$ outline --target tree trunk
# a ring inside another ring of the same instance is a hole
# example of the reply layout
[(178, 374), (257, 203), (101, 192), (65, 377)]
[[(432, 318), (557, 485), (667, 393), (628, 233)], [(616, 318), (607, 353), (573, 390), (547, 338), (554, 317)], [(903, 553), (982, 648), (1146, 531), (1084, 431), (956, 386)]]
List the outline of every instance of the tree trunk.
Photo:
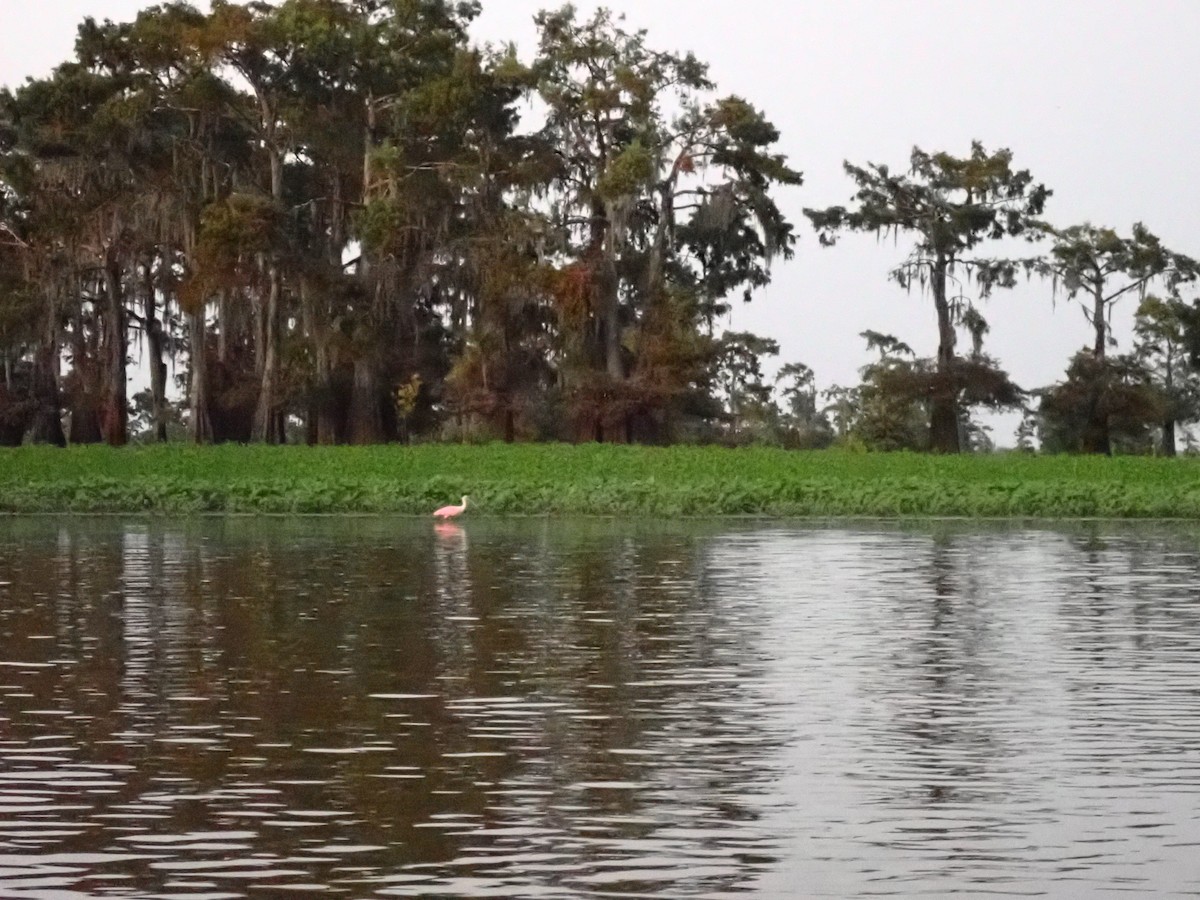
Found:
[(608, 377), (617, 385), (625, 378), (622, 354), (620, 321), (619, 280), (614, 262), (610, 260), (605, 263), (602, 284), (602, 331), (605, 366)]
[(372, 360), (361, 358), (354, 361), (354, 376), (350, 408), (350, 439), (352, 444), (361, 445), (380, 443), (383, 435), (382, 418), (376, 369)]
[(282, 285), (279, 264), (273, 259), (269, 266), (269, 286), (263, 318), (261, 366), (259, 393), (254, 418), (252, 441), (273, 444), (282, 443), (282, 436), (278, 428), (279, 415), (278, 402), (280, 300)]
[(83, 374), (85, 370), (76, 365), (75, 372), (84, 386), (78, 390), (71, 406), (68, 441), (73, 445), (94, 444), (102, 443), (104, 437), (101, 416), (101, 404), (92, 388), (93, 376)]
[(115, 251), (110, 250), (105, 264), (104, 281), (106, 304), (103, 331), (101, 389), (101, 411), (100, 422), (103, 439), (111, 446), (124, 446), (128, 439), (127, 367), (127, 340), (122, 278), (119, 262)]
[(946, 290), (948, 261), (939, 255), (936, 261), (931, 278), (931, 284), (937, 315), (939, 338), (937, 354), (937, 376), (931, 398), (930, 421), (930, 449), (935, 452), (956, 453), (962, 451), (959, 436), (959, 413), (955, 386), (952, 381), (956, 337)]
[(69, 427), (67, 439), (70, 444), (89, 444), (100, 443), (103, 439), (100, 416), (102, 384), (103, 350), (100, 332), (103, 327), (103, 317), (88, 325), (81, 302), (77, 309), (75, 326), (72, 332), (71, 369), (69, 374), (72, 388), (69, 398)]
[[(259, 394), (253, 420), (252, 441), (275, 444), (284, 442), (282, 411), (279, 402), (280, 329), (281, 325), (282, 273), (277, 251), (272, 248), (268, 262), (268, 291), (261, 332), (261, 354), (257, 357), (260, 377)], [(266, 143), (269, 154), (271, 195), (277, 207), (282, 205), (284, 152), (276, 142), (277, 128), (275, 105), (261, 90), (259, 96)]]
[(191, 350), (190, 359), (189, 396), (190, 422), (190, 437), (196, 444), (207, 444), (212, 442), (214, 437), (210, 408), (210, 394), (207, 361), (204, 313), (202, 308), (198, 313), (188, 313), (187, 317)]
[(150, 384), (152, 401), (152, 426), (155, 440), (159, 442), (167, 442), (166, 410), (167, 406), (166, 390), (167, 370), (165, 359), (165, 337), (161, 321), (158, 317), (155, 299), (155, 290), (152, 278), (151, 264), (147, 263), (145, 268), (144, 301), (145, 326), (149, 356)]
[(217, 360), (223, 366), (229, 362), (229, 343), (228, 338), (230, 330), (230, 317), (228, 313), (228, 291), (222, 290), (218, 295), (217, 322), (218, 326), (217, 335)]
[(300, 288), (301, 307), (304, 329), (313, 353), (314, 368), (309, 406), (308, 439), (309, 444), (330, 445), (338, 443), (340, 438), (328, 338), (327, 310), (318, 311), (313, 290), (302, 282)]
[(1177, 454), (1176, 439), (1176, 421), (1173, 419), (1167, 419), (1162, 423), (1161, 452), (1164, 457), (1175, 457)]
[(1105, 314), (1105, 308), (1102, 284), (1093, 285), (1093, 306), (1092, 319), (1095, 335), (1094, 339), (1093, 354), (1096, 360), (1104, 360), (1106, 356), (1107, 338), (1107, 328)]
[(374, 150), (374, 137), (376, 126), (376, 112), (374, 95), (369, 91), (365, 102), (366, 118), (363, 139), (363, 181), (362, 186), (364, 203), (370, 200), (372, 195), (372, 161), (371, 157)]
[(647, 266), (647, 299), (652, 304), (657, 301), (662, 290), (669, 237), (674, 225), (674, 197), (675, 173), (660, 188), (658, 220)]
[(31, 393), (37, 403), (31, 428), (31, 439), (35, 443), (65, 447), (67, 443), (61, 420), (61, 405), (58, 375), (59, 345), (58, 336), (59, 304), (57, 299), (50, 299), (47, 319), (41, 342), (35, 355), (32, 376)]
[(327, 362), (323, 366), (319, 364), (317, 369), (318, 385), (318, 395), (315, 401), (315, 440), (318, 445), (336, 445), (343, 439), (336, 403), (337, 389)]
[(616, 263), (617, 249), (608, 207), (600, 199), (592, 202), (592, 215), (589, 244), (586, 254), (598, 268), (597, 277), (594, 284), (596, 290), (595, 331), (599, 345), (598, 350), (608, 376), (615, 383), (623, 379), (624, 373), (621, 357), (619, 311), (619, 276)]
[(1083, 430), (1080, 442), (1080, 451), (1086, 454), (1111, 455), (1111, 441), (1107, 418), (1098, 414), (1093, 411)]
[[(1097, 397), (1092, 403), (1088, 420), (1081, 441), (1081, 448), (1084, 453), (1111, 455), (1111, 439), (1107, 415), (1101, 413), (1101, 405)], [(1092, 320), (1095, 334), (1093, 349), (1093, 357), (1102, 364), (1106, 358), (1107, 342), (1107, 326), (1105, 318), (1105, 308), (1102, 283), (1093, 285), (1093, 303)]]
[(1079, 451), (1086, 454), (1111, 455), (1111, 440), (1107, 414), (1104, 410), (1102, 393), (1105, 389), (1101, 383), (1092, 386), (1087, 408), (1087, 417), (1080, 436)]
[(315, 398), (310, 397), (308, 401), (305, 422), (305, 444), (308, 446), (314, 446), (318, 444), (318, 405)]

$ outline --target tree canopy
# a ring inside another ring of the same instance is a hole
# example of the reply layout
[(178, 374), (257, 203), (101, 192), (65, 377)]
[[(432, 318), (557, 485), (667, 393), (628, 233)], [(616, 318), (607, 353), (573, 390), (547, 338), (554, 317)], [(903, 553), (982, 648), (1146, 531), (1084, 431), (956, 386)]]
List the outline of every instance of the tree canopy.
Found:
[(734, 295), (746, 298), (769, 281), (772, 258), (790, 256), (795, 237), (775, 195), (802, 179), (775, 148), (780, 134), (750, 101), (718, 93), (702, 61), (656, 49), (603, 9), (584, 19), (570, 6), (540, 14), (536, 56), (472, 46), (466, 32), (480, 5), (447, 0), (214, 2), (208, 14), (181, 2), (149, 7), (130, 23), (83, 21), (72, 60), (0, 97), (0, 220), (6, 421), (38, 440), (127, 440), (129, 357), (138, 342), (149, 357), (151, 430), (165, 438), (172, 362), (183, 360), (188, 424), (194, 440), (284, 441), (290, 423), (313, 442), (375, 442), (418, 434), (667, 440), (681, 427), (723, 427), (716, 393), (722, 353), (712, 326)]
[[(83, 20), (72, 55), (48, 75), (0, 91), (0, 444), (175, 439), (336, 444), (420, 440), (770, 441), (800, 448), (838, 442), (875, 449), (977, 450), (990, 446), (980, 412), (1023, 410), (1022, 447), (1040, 430), (1045, 448), (1174, 452), (1176, 431), (1199, 419), (1200, 315), (1181, 295), (1200, 275), (1200, 265), (1137, 222), (1128, 235), (1089, 223), (1059, 228), (1044, 217), (1051, 192), (1005, 150), (973, 143), (962, 156), (914, 147), (905, 166), (844, 163), (854, 191), (848, 204), (803, 212), (823, 246), (849, 231), (892, 237), (906, 248), (889, 273), (900, 289), (930, 298), (937, 327), (934, 355), (915, 354), (913, 337), (863, 330), (868, 359), (858, 384), (818, 390), (819, 372), (780, 355), (778, 338), (729, 328), (729, 312), (771, 283), (773, 263), (794, 258), (799, 233), (784, 211), (804, 177), (780, 148), (783, 136), (754, 99), (721, 92), (706, 64), (690, 53), (664, 50), (603, 7), (585, 15), (570, 4), (538, 13), (532, 54), (472, 43), (469, 31), (482, 6), (472, 0), (215, 0), (207, 13), (181, 1), (149, 6), (129, 22)], [(1057, 385), (1021, 388), (986, 349), (985, 300), (1025, 276), (1082, 305), (1094, 337)], [(1124, 296), (1138, 296), (1135, 348), (1111, 354), (1113, 311)]]
[[(840, 231), (856, 231), (910, 237), (913, 243), (908, 256), (892, 269), (891, 275), (902, 287), (928, 289), (934, 304), (939, 334), (935, 362), (928, 370), (922, 390), (929, 396), (930, 448), (944, 453), (962, 450), (961, 431), (964, 403), (979, 402), (994, 406), (1011, 405), (1016, 396), (1007, 388), (1007, 378), (976, 359), (964, 366), (956, 353), (956, 327), (968, 323), (968, 313), (974, 309), (968, 290), (973, 286), (979, 298), (987, 297), (995, 287), (1012, 287), (1018, 268), (1016, 262), (979, 255), (980, 246), (1008, 238), (1040, 236), (1040, 217), (1051, 192), (1027, 171), (1012, 168), (1012, 153), (1006, 149), (989, 153), (976, 141), (967, 157), (913, 148), (908, 173), (896, 174), (885, 164), (845, 165), (845, 170), (857, 187), (852, 206), (804, 210), (824, 245), (832, 245)], [(988, 387), (993, 381), (1000, 390), (993, 393)]]

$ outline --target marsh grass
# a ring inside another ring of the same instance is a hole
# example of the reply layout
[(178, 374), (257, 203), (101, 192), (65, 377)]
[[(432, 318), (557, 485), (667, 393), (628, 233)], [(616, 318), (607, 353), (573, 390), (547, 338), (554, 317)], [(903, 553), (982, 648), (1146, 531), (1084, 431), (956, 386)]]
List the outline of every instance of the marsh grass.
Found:
[(169, 446), (139, 448), (78, 447), (65, 450), (31, 447), (0, 451), (0, 513), (392, 513), (421, 515), (466, 493), (472, 496), (473, 515), (542, 515), (697, 516), (720, 515), (918, 517), (941, 516), (1069, 518), (1200, 518), (1200, 460), (1019, 455), (945, 456), (691, 447), (657, 448), (602, 445), (546, 445), (317, 447)]

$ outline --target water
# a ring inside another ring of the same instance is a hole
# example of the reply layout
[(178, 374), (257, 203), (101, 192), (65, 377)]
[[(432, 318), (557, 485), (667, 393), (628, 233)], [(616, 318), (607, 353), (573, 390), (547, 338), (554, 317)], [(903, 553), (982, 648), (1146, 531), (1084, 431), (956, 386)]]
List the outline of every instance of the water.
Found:
[(331, 518), (300, 521), (0, 520), (0, 896), (13, 898), (162, 897), (925, 897), (946, 895), (1195, 896), (1200, 885), (1200, 532), (1164, 526), (840, 526), (476, 521), (436, 527), (426, 522)]

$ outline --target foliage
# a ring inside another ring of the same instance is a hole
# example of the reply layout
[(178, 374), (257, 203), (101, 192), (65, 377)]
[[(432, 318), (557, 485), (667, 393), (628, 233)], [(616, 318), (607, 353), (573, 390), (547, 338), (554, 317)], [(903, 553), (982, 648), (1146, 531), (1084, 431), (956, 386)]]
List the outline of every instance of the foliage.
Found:
[(825, 449), (834, 442), (834, 432), (827, 415), (819, 406), (814, 371), (804, 363), (788, 363), (781, 367), (775, 379), (784, 404), (780, 422), (780, 437), (782, 445), (794, 449)]
[(83, 446), (62, 452), (34, 447), (0, 450), (0, 512), (94, 512), (158, 514), (221, 513), (283, 514), (344, 512), (428, 515), (433, 509), (468, 492), (473, 500), (470, 517), (504, 515), (636, 515), (903, 516), (1200, 518), (1200, 462), (1133, 457), (1079, 458), (1009, 454), (974, 456), (851, 453), (838, 451), (796, 452), (762, 448), (663, 448), (584, 445), (397, 446), (365, 448), (235, 447), (200, 448), (168, 445), (117, 450)]
[(1200, 263), (1190, 257), (1170, 250), (1143, 223), (1135, 223), (1130, 237), (1122, 237), (1111, 229), (1085, 224), (1062, 229), (1046, 228), (1052, 240), (1049, 254), (1032, 262), (1032, 267), (1042, 275), (1051, 278), (1054, 289), (1063, 291), (1068, 299), (1081, 299), (1084, 313), (1095, 332), (1093, 354), (1102, 358), (1112, 342), (1109, 325), (1113, 305), (1122, 297), (1132, 292), (1143, 295), (1152, 283), (1159, 282), (1173, 295), (1181, 285), (1200, 277)]
[(974, 336), (974, 350), (968, 358), (954, 356), (946, 366), (939, 366), (934, 359), (916, 358), (910, 346), (893, 336), (869, 330), (861, 333), (869, 348), (879, 351), (879, 358), (861, 369), (862, 383), (851, 392), (837, 392), (835, 408), (842, 424), (842, 438), (872, 450), (926, 450), (930, 448), (929, 409), (947, 397), (957, 410), (957, 446), (962, 450), (991, 450), (990, 440), (969, 413), (981, 406), (992, 410), (1015, 409), (1023, 404), (1025, 393), (1013, 383), (995, 361), (982, 352), (981, 336), (987, 325), (977, 313), (968, 321)]
[(1112, 355), (1099, 359), (1091, 352), (1083, 349), (1072, 358), (1065, 381), (1040, 391), (1041, 444), (1044, 451), (1055, 453), (1068, 452), (1073, 453), (1148, 452), (1150, 448), (1151, 428), (1162, 420), (1165, 408), (1163, 397), (1154, 387), (1148, 370), (1133, 355)]
[(186, 439), (186, 427), (184, 421), (184, 411), (180, 404), (170, 403), (156, 415), (155, 398), (150, 390), (141, 390), (131, 397), (130, 439), (137, 443), (150, 443), (157, 440), (157, 428), (160, 423), (165, 427), (168, 440), (179, 441)]
[(879, 358), (861, 369), (862, 382), (854, 395), (856, 406), (851, 434), (854, 441), (871, 450), (928, 450), (927, 406), (928, 362), (915, 360), (913, 351), (907, 344), (890, 335), (868, 330), (860, 334), (867, 342), (868, 350), (878, 350)]
[(744, 425), (746, 419), (761, 421), (770, 405), (771, 386), (765, 382), (761, 364), (763, 357), (779, 355), (779, 342), (747, 332), (732, 332), (726, 331), (717, 343), (717, 379), (730, 413), (730, 425), (732, 436), (736, 439)]
[[(965, 324), (978, 335), (979, 320), (966, 315), (973, 307), (962, 291), (952, 295), (949, 283), (963, 284), (963, 278), (973, 280), (981, 298), (996, 288), (1013, 286), (1020, 264), (1014, 261), (977, 256), (976, 250), (985, 243), (1020, 237), (1035, 239), (1042, 234), (1039, 220), (1050, 192), (1026, 171), (1012, 168), (1012, 153), (1005, 148), (990, 154), (976, 141), (968, 157), (956, 157), (944, 152), (930, 153), (914, 147), (908, 174), (896, 175), (886, 165), (872, 164), (862, 167), (846, 163), (845, 170), (858, 187), (852, 208), (805, 209), (824, 246), (832, 245), (841, 231), (860, 231), (881, 235), (911, 235), (914, 244), (907, 258), (891, 271), (892, 277), (906, 290), (916, 286), (930, 291), (937, 316), (939, 343), (928, 391), (931, 450), (954, 452), (962, 449), (961, 432), (962, 413), (960, 387), (965, 371), (957, 365), (955, 326)], [(1000, 395), (990, 402), (1005, 403)]]
[[(1169, 248), (1139, 222), (1128, 237), (1088, 224), (1058, 229), (1040, 219), (1050, 192), (1004, 150), (989, 151), (976, 141), (964, 157), (914, 147), (903, 173), (880, 164), (843, 166), (856, 187), (850, 205), (804, 211), (825, 246), (847, 230), (906, 239), (910, 248), (890, 275), (903, 288), (930, 292), (938, 326), (937, 354), (924, 360), (895, 336), (863, 332), (873, 359), (858, 385), (817, 391), (815, 374), (799, 362), (783, 366), (773, 382), (764, 366), (780, 349), (773, 338), (718, 329), (717, 321), (770, 282), (774, 261), (793, 257), (798, 237), (780, 199), (804, 180), (780, 149), (780, 131), (751, 99), (720, 92), (705, 63), (689, 53), (666, 52), (603, 7), (585, 17), (571, 4), (539, 13), (533, 57), (471, 43), (470, 27), (482, 9), (476, 0), (215, 0), (207, 12), (177, 1), (146, 7), (131, 22), (83, 21), (72, 56), (50, 73), (0, 95), (0, 445), (174, 439), (185, 424), (195, 443), (303, 441), (321, 445), (445, 440), (687, 442), (952, 452), (991, 447), (975, 411), (1020, 408), (1026, 396), (982, 346), (989, 327), (977, 303), (1024, 273), (1050, 277), (1054, 291), (1082, 301), (1096, 333), (1093, 363), (1075, 360), (1064, 383), (1043, 391), (1041, 424), (1049, 446), (1079, 450), (1144, 449), (1153, 430), (1163, 453), (1173, 453), (1175, 428), (1199, 416), (1200, 307), (1182, 305), (1177, 292), (1200, 275), (1200, 263)], [(1140, 295), (1136, 356), (1107, 361), (1113, 305), (1131, 292)], [(1049, 253), (1029, 259), (998, 258), (990, 248), (1047, 238)], [(148, 394), (127, 398), (132, 358), (150, 373)], [(183, 404), (169, 399), (168, 363), (180, 363)], [(959, 328), (970, 338), (970, 352), (958, 351)]]
[(593, 438), (616, 432), (630, 438), (640, 430), (650, 439), (669, 438), (669, 422), (695, 410), (714, 360), (699, 330), (727, 309), (726, 299), (738, 291), (748, 301), (754, 289), (768, 283), (771, 259), (790, 256), (796, 236), (774, 200), (773, 189), (801, 184), (801, 177), (773, 147), (780, 135), (763, 114), (743, 98), (716, 96), (705, 65), (693, 57), (652, 50), (643, 31), (629, 32), (607, 9), (581, 20), (572, 6), (538, 14), (539, 54), (533, 65), (537, 93), (548, 112), (539, 138), (555, 155), (545, 188), (553, 246), (567, 263), (552, 295), (561, 323), (559, 376), (579, 432)]
[[(152, 407), (166, 408), (166, 359), (186, 359), (189, 427), (195, 441), (279, 441), (296, 418), (314, 443), (367, 443), (440, 435), (528, 437), (544, 433), (542, 411), (555, 407), (579, 436), (668, 441), (685, 418), (716, 421), (715, 344), (706, 328), (734, 293), (746, 297), (769, 281), (771, 259), (790, 256), (795, 237), (773, 194), (802, 180), (775, 149), (780, 134), (748, 99), (718, 95), (702, 61), (657, 50), (604, 9), (582, 20), (571, 6), (539, 14), (536, 58), (471, 45), (467, 32), (480, 4), (450, 0), (214, 2), (207, 13), (180, 2), (147, 7), (130, 23), (83, 21), (73, 57), (48, 76), (0, 94), (0, 353), (33, 368), (20, 403), (31, 405), (48, 427), (17, 423), (37, 440), (66, 441), (50, 427), (68, 413), (72, 442), (127, 439), (126, 360), (139, 337), (152, 372)], [(398, 407), (394, 392), (415, 379), (422, 387)]]
[(1176, 425), (1200, 419), (1200, 374), (1188, 353), (1189, 331), (1198, 311), (1198, 304), (1187, 304), (1175, 297), (1164, 300), (1154, 296), (1146, 296), (1139, 305), (1135, 319), (1135, 355), (1147, 370), (1162, 399), (1163, 409), (1160, 421), (1160, 450), (1164, 455), (1173, 456), (1176, 452)]

